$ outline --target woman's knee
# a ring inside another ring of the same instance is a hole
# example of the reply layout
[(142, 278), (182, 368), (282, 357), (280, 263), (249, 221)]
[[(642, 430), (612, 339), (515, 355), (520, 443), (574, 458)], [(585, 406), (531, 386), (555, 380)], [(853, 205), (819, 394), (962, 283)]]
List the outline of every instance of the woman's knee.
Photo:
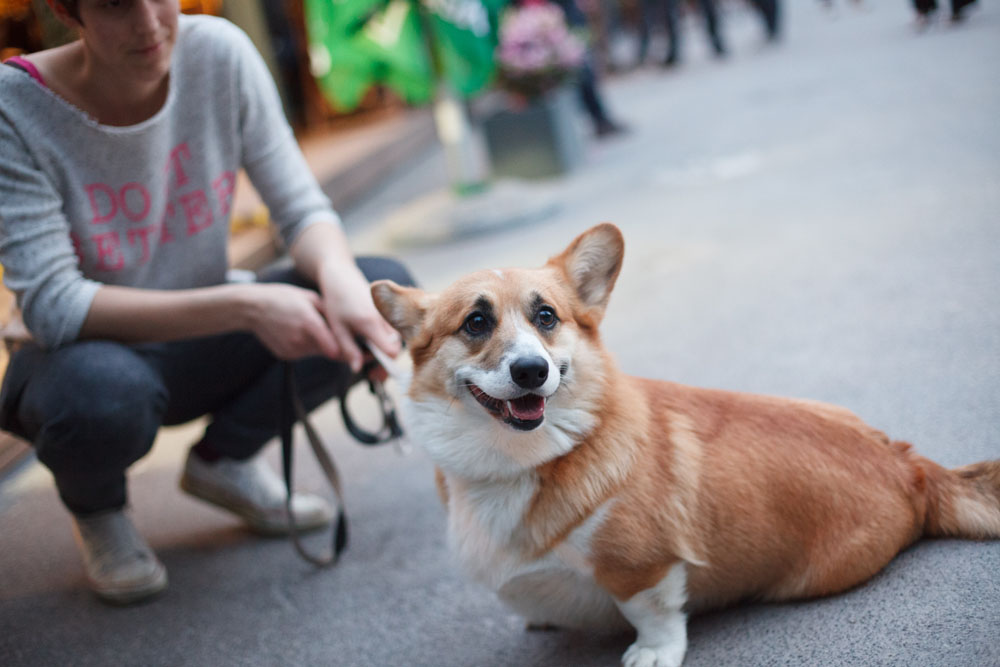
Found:
[(403, 286), (416, 286), (416, 282), (405, 265), (396, 259), (378, 256), (357, 257), (357, 265), (369, 282), (382, 279), (387, 279)]
[(157, 372), (125, 345), (96, 341), (76, 344), (47, 353), (33, 371), (21, 398), (20, 420), (34, 443), (40, 460), (51, 467), (69, 465), (88, 468), (124, 468), (148, 452), (159, 428), (168, 402), (168, 393)]
[[(416, 286), (416, 283), (406, 266), (396, 259), (382, 256), (363, 256), (355, 258), (358, 267), (369, 282), (382, 279), (391, 280), (402, 286)], [(258, 277), (258, 282), (282, 282), (312, 289), (316, 289), (315, 283), (301, 275), (292, 265), (282, 262), (262, 271)]]

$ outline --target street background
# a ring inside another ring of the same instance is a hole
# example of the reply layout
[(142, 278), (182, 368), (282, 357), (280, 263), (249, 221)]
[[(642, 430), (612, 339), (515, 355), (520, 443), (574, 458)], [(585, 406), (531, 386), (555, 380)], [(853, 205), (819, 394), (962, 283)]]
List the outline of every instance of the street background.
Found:
[[(725, 15), (730, 57), (710, 59), (699, 24), (687, 24), (685, 64), (670, 72), (651, 66), (603, 80), (606, 103), (631, 132), (607, 141), (587, 140), (584, 164), (563, 178), (502, 185), (466, 200), (452, 196), (441, 150), (432, 143), (344, 214), (356, 250), (399, 255), (425, 287), (435, 291), (475, 269), (539, 264), (600, 220), (618, 223), (626, 238), (626, 261), (602, 329), (605, 343), (629, 373), (705, 386), (818, 399), (846, 406), (874, 425), (948, 467), (1000, 455), (1000, 4), (983, 1), (963, 24), (937, 23), (917, 32), (908, 2), (801, 2), (785, 2), (784, 38), (765, 46), (757, 19), (744, 11)], [(200, 423), (164, 430), (153, 452), (131, 472), (131, 513), (170, 572), (170, 589), (151, 603), (121, 609), (104, 606), (87, 590), (66, 515), (44, 468), (29, 458), (0, 482), (0, 665), (269, 665), (614, 666), (633, 637), (569, 632), (525, 633), (522, 621), (463, 575), (445, 548), (444, 516), (433, 487), (432, 467), (418, 447), (403, 457), (392, 448), (362, 449), (344, 433), (336, 405), (327, 405), (315, 416), (343, 474), (352, 541), (340, 565), (319, 571), (299, 560), (287, 540), (258, 540), (235, 520), (182, 494), (175, 486), (188, 445), (198, 438)], [(686, 665), (1000, 665), (1000, 543), (936, 540), (912, 546), (865, 586), (830, 599), (775, 605), (748, 605), (692, 618)], [(300, 487), (324, 488), (303, 447), (298, 454)], [(485, 219), (510, 222), (477, 227), (476, 207)]]

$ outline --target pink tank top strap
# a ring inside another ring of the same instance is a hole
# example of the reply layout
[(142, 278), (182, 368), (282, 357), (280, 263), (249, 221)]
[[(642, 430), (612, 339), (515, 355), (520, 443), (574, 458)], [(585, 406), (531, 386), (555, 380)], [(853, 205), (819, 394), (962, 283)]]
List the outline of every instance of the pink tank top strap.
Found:
[(12, 64), (19, 67), (24, 70), (38, 82), (41, 86), (46, 86), (44, 79), (35, 65), (25, 58), (18, 56), (14, 56), (4, 61), (4, 64)]

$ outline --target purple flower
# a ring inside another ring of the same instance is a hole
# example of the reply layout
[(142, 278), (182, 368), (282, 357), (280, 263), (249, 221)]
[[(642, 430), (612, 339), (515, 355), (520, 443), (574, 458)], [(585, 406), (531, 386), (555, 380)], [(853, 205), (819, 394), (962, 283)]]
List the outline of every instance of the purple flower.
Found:
[(577, 70), (582, 63), (585, 53), (585, 46), (582, 39), (568, 29), (563, 12), (559, 7), (549, 4), (537, 4), (508, 10), (504, 15), (501, 23), (496, 57), (498, 66), (498, 80), (501, 86), (511, 92), (528, 97), (538, 96), (560, 85)]

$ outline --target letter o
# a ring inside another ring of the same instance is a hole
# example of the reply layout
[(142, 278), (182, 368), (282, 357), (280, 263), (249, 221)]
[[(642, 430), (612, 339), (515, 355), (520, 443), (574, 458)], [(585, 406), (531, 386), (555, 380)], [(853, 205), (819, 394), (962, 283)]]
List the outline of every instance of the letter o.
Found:
[[(151, 198), (145, 187), (136, 182), (130, 182), (123, 186), (119, 193), (119, 199), (120, 209), (130, 221), (137, 222), (145, 219), (150, 211), (151, 205)], [(133, 211), (129, 206), (126, 196), (129, 190), (135, 190), (139, 192), (143, 202), (143, 208), (138, 212)]]

